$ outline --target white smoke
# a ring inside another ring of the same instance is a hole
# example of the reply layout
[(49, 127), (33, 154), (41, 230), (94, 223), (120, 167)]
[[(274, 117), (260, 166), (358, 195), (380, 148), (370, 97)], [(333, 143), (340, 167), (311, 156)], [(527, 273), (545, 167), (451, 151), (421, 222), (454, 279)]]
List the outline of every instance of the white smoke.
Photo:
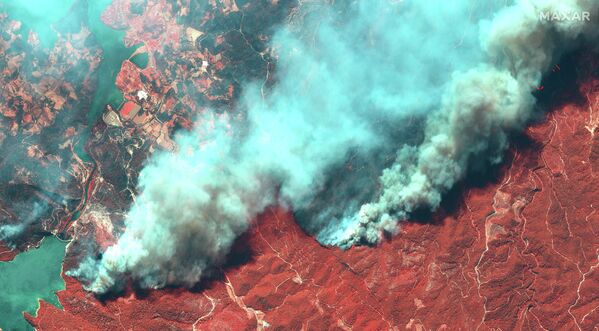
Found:
[(543, 74), (563, 53), (581, 42), (581, 37), (596, 41), (598, 32), (597, 23), (581, 20), (552, 21), (541, 19), (541, 13), (589, 13), (591, 17), (598, 17), (599, 1), (562, 1), (530, 0), (520, 1), (502, 11), (490, 22), (481, 22), (481, 44), (489, 59), (485, 63), (465, 73), (456, 73), (444, 95), (441, 109), (427, 120), (425, 141), (417, 148), (402, 148), (394, 165), (381, 175), (382, 193), (375, 202), (364, 204), (357, 215), (345, 220), (345, 224), (335, 237), (327, 238), (327, 242), (345, 247), (361, 242), (378, 243), (383, 231), (394, 232), (398, 221), (406, 219), (416, 208), (427, 207), (434, 210), (439, 206), (443, 194), (465, 175), (474, 159), (486, 158), (490, 164), (499, 162), (508, 144), (507, 136), (509, 132), (522, 127), (530, 116), (535, 101), (530, 92), (539, 86)]
[(100, 293), (122, 286), (127, 272), (143, 287), (160, 287), (170, 284), (191, 286), (199, 281), (209, 266), (221, 263), (236, 238), (247, 229), (250, 219), (266, 206), (274, 202), (274, 186), (257, 171), (237, 162), (233, 152), (232, 137), (228, 115), (216, 116), (206, 114), (192, 133), (177, 136), (178, 150), (173, 153), (158, 153), (145, 167), (139, 176), (139, 189), (142, 193), (132, 207), (127, 217), (127, 228), (116, 245), (109, 247), (104, 254), (100, 265), (91, 258), (81, 264), (79, 270), (71, 271), (71, 275), (84, 277), (91, 274), (95, 277), (89, 288)]
[[(34, 201), (31, 207), (28, 203), (14, 203), (12, 207), (16, 211), (16, 215), (20, 222), (16, 224), (4, 224), (0, 225), (0, 241), (7, 242), (12, 245), (12, 241), (22, 235), (26, 231), (27, 227), (40, 220), (41, 216), (48, 211), (49, 208), (47, 204)], [(6, 220), (0, 217), (0, 223), (2, 223)]]
[[(334, 6), (328, 11), (308, 14), (300, 27), (282, 28), (272, 42), (278, 53), (277, 82), (264, 99), (257, 84), (246, 85), (239, 118), (206, 114), (198, 119), (193, 132), (176, 137), (178, 151), (157, 153), (139, 175), (139, 196), (126, 218), (126, 230), (98, 261), (91, 257), (70, 273), (86, 281), (86, 288), (100, 294), (122, 286), (128, 276), (144, 287), (161, 287), (168, 284), (192, 286), (213, 266), (222, 264), (235, 239), (246, 230), (253, 218), (271, 204), (283, 204), (297, 211), (302, 225), (323, 243), (346, 247), (356, 243), (378, 243), (383, 232), (396, 233), (398, 221), (406, 219), (416, 208), (438, 208), (443, 194), (464, 176), (471, 162), (498, 163), (507, 145), (509, 132), (523, 127), (535, 102), (530, 92), (539, 82), (543, 71), (586, 29), (583, 22), (539, 22), (539, 10), (594, 10), (598, 6), (582, 1), (551, 2), (543, 1), (518, 2), (491, 19), (498, 6), (465, 1), (442, 4), (374, 0)], [(348, 176), (344, 165), (350, 157), (361, 161), (358, 176), (380, 178), (380, 192), (375, 181)], [(394, 164), (385, 170), (387, 154), (398, 154)], [(423, 128), (413, 124), (427, 119)]]

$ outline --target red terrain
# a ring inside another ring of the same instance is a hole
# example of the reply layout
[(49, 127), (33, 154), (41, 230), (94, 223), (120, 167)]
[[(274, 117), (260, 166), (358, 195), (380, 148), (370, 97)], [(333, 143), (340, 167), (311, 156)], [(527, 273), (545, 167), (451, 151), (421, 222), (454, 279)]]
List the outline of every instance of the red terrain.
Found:
[(169, 329), (220, 330), (359, 330), (514, 330), (597, 330), (599, 323), (599, 214), (596, 210), (599, 203), (599, 80), (588, 79), (579, 90), (580, 102), (561, 103), (544, 115), (544, 119), (529, 127), (507, 155), (505, 163), (493, 179), (480, 183), (465, 183), (453, 203), (449, 203), (428, 222), (405, 222), (400, 234), (376, 248), (356, 247), (346, 251), (321, 246), (297, 226), (289, 212), (273, 209), (264, 213), (243, 240), (251, 249), (249, 258), (223, 270), (222, 278), (206, 283), (200, 290), (170, 289), (128, 294), (102, 302), (83, 290), (77, 281), (66, 276), (67, 289), (58, 293), (64, 311), (43, 302), (37, 317), (27, 316), (28, 320), (40, 330), (106, 329), (159, 330)]

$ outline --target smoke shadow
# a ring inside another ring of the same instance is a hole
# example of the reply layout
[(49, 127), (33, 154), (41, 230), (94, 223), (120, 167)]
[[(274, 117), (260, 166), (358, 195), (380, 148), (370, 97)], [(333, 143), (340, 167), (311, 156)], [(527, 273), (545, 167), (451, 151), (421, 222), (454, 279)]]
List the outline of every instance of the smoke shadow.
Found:
[[(599, 77), (599, 61), (593, 56), (597, 54), (588, 48), (583, 48), (564, 54), (559, 62), (554, 65), (549, 73), (544, 76), (539, 87), (532, 93), (537, 100), (532, 119), (527, 126), (546, 121), (548, 114), (567, 105), (573, 105), (579, 107), (586, 105), (587, 101), (586, 97), (581, 90), (581, 84), (593, 77)], [(524, 132), (511, 132), (510, 141), (510, 148), (500, 163), (490, 166), (485, 166), (470, 170), (465, 178), (460, 181), (450, 190), (444, 194), (440, 207), (435, 211), (425, 208), (414, 211), (406, 222), (414, 224), (423, 224), (441, 226), (448, 216), (456, 216), (463, 207), (467, 193), (474, 188), (484, 188), (490, 185), (498, 185), (508, 172), (512, 161), (516, 152), (527, 154), (534, 153), (543, 147), (542, 142), (534, 140)]]
[[(509, 163), (512, 159), (511, 155), (507, 155), (501, 163), (491, 166), (474, 170), (470, 170), (467, 176), (459, 182), (451, 189), (443, 195), (440, 206), (437, 210), (433, 211), (428, 208), (420, 208), (415, 210), (406, 222), (414, 224), (442, 226), (448, 216), (456, 216), (463, 207), (466, 196), (469, 191), (474, 188), (483, 188), (492, 185), (497, 185), (501, 180), (509, 168)], [(520, 137), (524, 142), (522, 147), (528, 149), (533, 149), (537, 147), (537, 143), (526, 137)]]
[[(597, 54), (590, 49), (586, 48), (581, 49), (567, 53), (562, 58), (560, 62), (554, 65), (549, 73), (543, 77), (541, 84), (533, 94), (537, 100), (537, 109), (542, 115), (567, 105), (572, 105), (581, 106), (587, 103), (586, 97), (581, 93), (580, 84), (592, 77), (599, 77), (599, 67), (596, 60), (593, 56)], [(544, 115), (540, 119), (544, 119)]]
[(127, 281), (123, 287), (101, 294), (94, 294), (95, 299), (103, 305), (114, 302), (120, 298), (126, 297), (133, 294), (136, 300), (151, 300), (153, 294), (158, 291), (164, 293), (182, 291), (187, 291), (193, 293), (202, 293), (207, 290), (212, 289), (215, 285), (220, 284), (226, 281), (225, 271), (238, 268), (253, 261), (256, 255), (249, 242), (251, 235), (250, 231), (247, 231), (235, 241), (231, 250), (227, 256), (224, 264), (219, 267), (214, 267), (205, 271), (206, 273), (198, 283), (191, 287), (187, 287), (180, 285), (168, 285), (159, 289), (154, 289), (141, 287), (138, 282), (131, 279), (131, 277), (126, 277)]
[(201, 293), (206, 290), (213, 288), (214, 285), (226, 281), (225, 273), (230, 270), (233, 270), (241, 267), (254, 261), (256, 253), (252, 248), (250, 241), (252, 236), (251, 231), (246, 231), (239, 237), (235, 241), (231, 249), (227, 255), (224, 264), (217, 268), (216, 267), (209, 270), (206, 277), (203, 277), (201, 281), (187, 290), (193, 293)]
[[(593, 53), (587, 49), (582, 49), (564, 55), (559, 63), (542, 79), (541, 86), (533, 94), (537, 100), (535, 115), (528, 125), (545, 121), (548, 114), (566, 105), (584, 106), (587, 101), (580, 89), (580, 84), (592, 77), (599, 77), (599, 68), (598, 61), (592, 57)], [(469, 171), (467, 176), (444, 194), (441, 205), (437, 211), (431, 211), (427, 209), (419, 209), (413, 212), (407, 223), (439, 226), (443, 225), (448, 216), (456, 216), (464, 206), (465, 197), (471, 189), (488, 187), (490, 185), (498, 185), (508, 172), (516, 152), (526, 154), (534, 153), (540, 150), (543, 146), (542, 142), (533, 139), (524, 132), (515, 132), (510, 135), (510, 148), (504, 157), (502, 162), (492, 166), (478, 167)], [(201, 293), (226, 280), (225, 275), (226, 271), (238, 268), (255, 260), (256, 252), (251, 249), (250, 241), (251, 231), (247, 231), (236, 240), (223, 265), (208, 271), (207, 276), (194, 286), (185, 290), (194, 293)], [(130, 280), (123, 289), (95, 296), (103, 304), (133, 293), (137, 299), (148, 299), (155, 290), (142, 288)], [(159, 291), (180, 291), (183, 286), (168, 286)], [(300, 226), (303, 232), (310, 235), (304, 228)], [(389, 235), (385, 239), (392, 239)]]

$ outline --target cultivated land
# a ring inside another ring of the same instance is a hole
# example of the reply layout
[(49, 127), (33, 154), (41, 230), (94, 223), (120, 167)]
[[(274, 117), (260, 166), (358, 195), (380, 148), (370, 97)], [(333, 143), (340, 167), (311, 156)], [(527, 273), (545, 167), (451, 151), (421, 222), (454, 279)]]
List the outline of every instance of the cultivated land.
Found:
[[(570, 55), (536, 93), (545, 112), (520, 135), (515, 137), (504, 164), (476, 180), (465, 181), (450, 193), (439, 212), (406, 222), (398, 235), (375, 248), (356, 247), (346, 251), (321, 246), (299, 228), (290, 212), (274, 208), (257, 218), (251, 230), (240, 238), (227, 266), (195, 289), (170, 288), (154, 291), (127, 290), (119, 296), (98, 298), (84, 291), (78, 281), (63, 274), (67, 289), (57, 293), (64, 310), (42, 301), (37, 317), (27, 315), (27, 319), (40, 330), (142, 329), (251, 330), (256, 329), (296, 330), (479, 329), (547, 329), (592, 330), (599, 322), (599, 214), (596, 210), (599, 190), (599, 62), (585, 52)], [(101, 16), (107, 25), (125, 32), (124, 45), (137, 47), (131, 56), (147, 53), (148, 63), (144, 69), (124, 58), (113, 83), (124, 95), (125, 104), (106, 107), (97, 122), (88, 128), (85, 115), (90, 106), (94, 71), (100, 63), (101, 52), (91, 41), (74, 53), (91, 65), (72, 98), (64, 86), (62, 99), (47, 93), (44, 98), (27, 98), (41, 88), (30, 80), (18, 78), (4, 84), (18, 88), (23, 112), (1, 118), (2, 132), (17, 132), (4, 138), (6, 143), (24, 133), (35, 134), (63, 122), (52, 120), (66, 108), (55, 101), (65, 99), (65, 105), (82, 103), (83, 115), (53, 138), (68, 149), (32, 148), (30, 163), (57, 164), (73, 177), (48, 194), (49, 183), (31, 176), (20, 180), (45, 201), (55, 201), (45, 221), (31, 225), (14, 250), (0, 246), (0, 259), (9, 260), (50, 232), (73, 241), (67, 248), (65, 271), (77, 265), (81, 257), (112, 245), (125, 225), (123, 219), (135, 194), (136, 176), (150, 153), (173, 148), (172, 133), (189, 128), (194, 115), (208, 106), (232, 109), (243, 79), (262, 79), (266, 88), (272, 81), (271, 51), (267, 48), (270, 26), (291, 14), (288, 1), (259, 2), (209, 1), (205, 8), (196, 8), (195, 1), (139, 1), (117, 0)], [(86, 128), (91, 132), (84, 145), (90, 160), (81, 160), (72, 148)], [(60, 76), (65, 68), (51, 63), (39, 71), (41, 81)], [(59, 38), (56, 47), (79, 45)], [(5, 27), (16, 24), (4, 17)], [(54, 155), (71, 162), (57, 162)], [(19, 62), (7, 57), (6, 63)]]

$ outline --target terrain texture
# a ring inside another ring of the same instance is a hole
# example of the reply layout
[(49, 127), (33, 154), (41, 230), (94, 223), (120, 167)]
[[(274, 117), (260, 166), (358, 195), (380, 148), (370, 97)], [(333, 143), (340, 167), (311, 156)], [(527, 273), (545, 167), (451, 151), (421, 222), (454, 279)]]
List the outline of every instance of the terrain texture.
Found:
[[(229, 330), (274, 329), (339, 330), (462, 329), (595, 330), (599, 322), (599, 240), (599, 215), (596, 211), (599, 182), (599, 80), (587, 76), (585, 81), (566, 89), (557, 90), (550, 101), (557, 104), (517, 138), (506, 162), (489, 178), (464, 183), (444, 209), (423, 221), (416, 220), (405, 224), (400, 234), (376, 248), (358, 247), (345, 251), (321, 246), (298, 227), (289, 211), (273, 209), (259, 217), (251, 231), (242, 239), (252, 250), (234, 252), (236, 257), (217, 279), (201, 284), (196, 291), (177, 289), (129, 292), (122, 296), (101, 301), (84, 291), (77, 281), (66, 276), (67, 289), (57, 294), (66, 310), (43, 303), (37, 318), (28, 317), (40, 329), (61, 329), (65, 325), (80, 325), (82, 329), (103, 328)], [(577, 61), (596, 71), (589, 57), (578, 55)]]
[[(3, 161), (1, 171), (17, 173), (13, 181), (0, 183), (0, 206), (10, 224), (30, 216), (13, 213), (10, 207), (24, 200), (23, 191), (46, 204), (40, 216), (44, 221), (30, 224), (16, 245), (0, 244), (0, 260), (9, 261), (50, 233), (70, 241), (62, 270), (67, 289), (56, 293), (64, 310), (41, 300), (37, 316), (26, 314), (27, 320), (39, 330), (452, 330), (596, 330), (599, 323), (599, 84), (599, 63), (591, 51), (572, 54), (556, 67), (537, 92), (540, 107), (537, 117), (522, 134), (512, 136), (512, 147), (501, 165), (483, 174), (474, 174), (449, 193), (439, 212), (419, 215), (404, 223), (399, 234), (376, 247), (354, 247), (345, 251), (320, 245), (294, 222), (292, 211), (272, 207), (255, 220), (250, 230), (240, 238), (226, 265), (194, 289), (138, 290), (133, 283), (119, 295), (99, 297), (85, 291), (80, 283), (63, 272), (76, 266), (81, 256), (113, 244), (124, 225), (124, 216), (135, 196), (136, 176), (150, 153), (174, 148), (171, 138), (175, 131), (188, 129), (197, 108), (232, 105), (243, 79), (264, 79), (264, 87), (272, 83), (270, 72), (274, 67), (268, 47), (269, 19), (276, 21), (293, 14), (289, 2), (209, 1), (209, 8), (194, 8), (194, 1), (116, 1), (106, 10), (102, 18), (107, 25), (126, 32), (124, 43), (149, 57), (145, 69), (124, 58), (115, 82), (125, 99), (118, 107), (109, 106), (89, 128), (81, 114), (88, 112), (100, 52), (85, 31), (61, 36), (50, 55), (31, 50), (27, 58), (45, 58), (67, 46), (77, 62), (85, 60), (87, 70), (70, 85), (62, 82), (70, 67), (43, 62), (36, 78), (13, 75), (22, 59), (11, 58), (8, 42), (0, 42), (6, 68), (2, 78), (13, 91), (2, 99), (0, 143), (4, 151), (17, 140), (34, 136), (36, 140)], [(35, 176), (37, 167), (67, 169), (68, 178), (41, 178)], [(1, 15), (0, 22), (10, 34), (16, 23)], [(195, 10), (206, 10), (201, 22), (189, 19)], [(74, 106), (84, 112), (59, 122)], [(84, 130), (89, 129), (88, 140), (81, 139)], [(85, 144), (85, 151), (77, 151), (77, 144)], [(11, 113), (17, 103), (22, 113)], [(11, 36), (10, 42), (25, 42)]]

